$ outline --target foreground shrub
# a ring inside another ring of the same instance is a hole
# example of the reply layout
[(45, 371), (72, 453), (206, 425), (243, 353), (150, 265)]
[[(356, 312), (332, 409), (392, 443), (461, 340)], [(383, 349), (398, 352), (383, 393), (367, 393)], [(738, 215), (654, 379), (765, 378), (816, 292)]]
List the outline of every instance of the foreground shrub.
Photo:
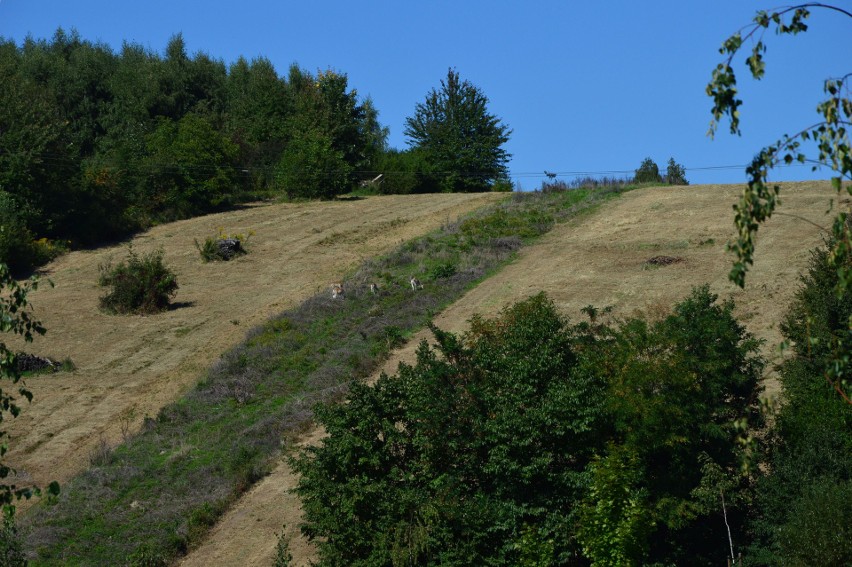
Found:
[(108, 312), (123, 314), (131, 313), (138, 314), (148, 314), (160, 312), (168, 308), (171, 299), (176, 293), (178, 286), (175, 274), (163, 264), (163, 250), (152, 251), (140, 257), (131, 247), (127, 259), (114, 267), (110, 263), (100, 266), (99, 286), (111, 287), (111, 291), (100, 299), (101, 308)]
[(321, 407), (316, 415), (329, 434), (322, 446), (309, 448), (293, 460), (305, 513), (304, 533), (317, 542), (322, 565), (456, 565), (585, 564), (589, 558), (599, 565), (654, 564), (719, 564), (725, 562), (727, 541), (718, 496), (724, 486), (728, 519), (736, 530), (743, 522), (738, 446), (733, 421), (750, 413), (763, 362), (754, 354), (758, 345), (733, 318), (731, 303), (719, 305), (706, 287), (695, 290), (666, 320), (652, 324), (636, 318), (613, 328), (595, 322), (569, 326), (543, 293), (510, 307), (496, 320), (473, 318), (469, 333), (461, 337), (434, 329), (437, 348), (421, 344), (415, 367), (401, 365), (397, 377), (381, 376), (375, 387), (353, 384), (348, 403)]
[(837, 296), (838, 268), (832, 264), (830, 253), (834, 243), (828, 242), (813, 253), (807, 272), (781, 327), (783, 334), (791, 343), (793, 355), (782, 364), (780, 375), (785, 401), (777, 415), (773, 434), (768, 439), (768, 459), (760, 469), (769, 472), (759, 479), (753, 524), (754, 540), (748, 559), (750, 565), (852, 565), (852, 548), (849, 544), (852, 528), (852, 430), (852, 412), (841, 388), (826, 376), (825, 369), (836, 355), (848, 356), (851, 340), (848, 324), (852, 311), (852, 294), (848, 287), (842, 295)]

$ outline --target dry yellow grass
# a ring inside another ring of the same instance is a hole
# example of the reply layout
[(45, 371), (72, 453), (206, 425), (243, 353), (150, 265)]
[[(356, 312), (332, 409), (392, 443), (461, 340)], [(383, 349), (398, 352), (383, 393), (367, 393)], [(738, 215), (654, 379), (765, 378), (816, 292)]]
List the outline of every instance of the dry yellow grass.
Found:
[[(591, 304), (599, 307), (612, 306), (615, 317), (644, 313), (653, 317), (662, 316), (695, 286), (707, 283), (722, 299), (732, 297), (737, 303), (737, 314), (752, 333), (766, 340), (764, 352), (769, 359), (776, 359), (775, 347), (781, 339), (777, 326), (798, 284), (798, 277), (809, 259), (809, 251), (821, 242), (821, 232), (814, 224), (829, 228), (831, 219), (826, 213), (830, 199), (837, 197), (827, 182), (783, 184), (781, 213), (760, 230), (756, 259), (745, 290), (738, 289), (726, 280), (732, 259), (724, 247), (733, 234), (732, 206), (741, 192), (737, 186), (661, 187), (634, 191), (569, 224), (558, 226), (534, 246), (522, 251), (519, 258), (436, 317), (438, 327), (462, 332), (473, 313), (492, 315), (506, 305), (540, 291), (548, 293), (566, 315), (579, 320), (581, 307)], [(220, 521), (203, 545), (184, 560), (183, 566), (230, 565), (269, 565), (274, 555), (277, 534), (285, 523), (295, 565), (307, 565), (313, 557), (313, 547), (299, 536), (300, 509), (297, 498), (287, 491), (298, 481), (288, 467), (284, 463), (246, 494)], [(392, 374), (400, 361), (412, 362), (416, 345), (429, 334), (425, 331), (401, 348), (385, 366), (385, 371)], [(646, 261), (656, 256), (673, 256), (681, 261), (667, 265), (649, 266)], [(314, 430), (304, 442), (319, 443), (323, 432)], [(767, 377), (767, 390), (778, 392), (773, 376)]]
[[(49, 265), (45, 271), (56, 287), (44, 286), (30, 296), (36, 313), (49, 332), (30, 345), (12, 341), (11, 346), (60, 360), (70, 356), (77, 368), (75, 372), (33, 377), (27, 381), (35, 397), (18, 419), (5, 422), (12, 437), (8, 461), (24, 479), (43, 485), (54, 479), (62, 482), (88, 465), (89, 457), (102, 440), (115, 445), (125, 433), (134, 431), (145, 416), (155, 416), (160, 408), (190, 388), (225, 350), (242, 340), (249, 328), (320, 291), (368, 258), (388, 251), (401, 242), (435, 229), (462, 214), (503, 197), (495, 194), (373, 197), (361, 200), (295, 204), (266, 204), (159, 226), (133, 239), (133, 248), (141, 253), (158, 248), (164, 249), (166, 264), (175, 271), (180, 286), (175, 301), (178, 308), (149, 317), (107, 315), (98, 311), (98, 266), (113, 257), (118, 262), (127, 252), (123, 246), (69, 253)], [(248, 244), (250, 254), (228, 262), (202, 263), (193, 241), (216, 235), (218, 231), (254, 233)]]

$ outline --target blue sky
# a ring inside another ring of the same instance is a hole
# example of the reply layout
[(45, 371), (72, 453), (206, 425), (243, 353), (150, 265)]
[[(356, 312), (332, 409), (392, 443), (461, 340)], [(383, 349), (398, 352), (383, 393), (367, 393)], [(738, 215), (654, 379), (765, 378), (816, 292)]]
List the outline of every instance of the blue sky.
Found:
[[(506, 149), (513, 155), (509, 167), (513, 177), (528, 189), (539, 186), (546, 168), (568, 181), (577, 173), (625, 176), (649, 156), (663, 168), (670, 157), (685, 166), (691, 183), (737, 183), (745, 180), (744, 168), (702, 169), (746, 164), (761, 147), (819, 121), (815, 109), (822, 96), (822, 80), (850, 72), (852, 45), (848, 42), (849, 18), (816, 11), (809, 21), (810, 31), (796, 37), (780, 37), (768, 32), (767, 75), (761, 82), (752, 82), (740, 60), (736, 66), (745, 103), (741, 109), (743, 136), (731, 136), (723, 124), (714, 141), (707, 137), (711, 102), (703, 90), (721, 56), (717, 50), (725, 38), (751, 21), (756, 10), (773, 8), (776, 4), (744, 0), (680, 1), (443, 1), (210, 1), (0, 0), (0, 36), (20, 42), (26, 37), (50, 38), (58, 27), (77, 30), (84, 39), (106, 43), (117, 50), (127, 40), (162, 54), (171, 35), (182, 33), (190, 53), (203, 52), (228, 64), (240, 57), (267, 56), (282, 76), (293, 62), (310, 71), (331, 68), (348, 74), (350, 85), (363, 96), (371, 96), (390, 135), (390, 146), (405, 148), (404, 120), (453, 67), (490, 97), (490, 109), (514, 130)], [(826, 179), (831, 173), (800, 166), (776, 170), (774, 180)], [(837, 3), (850, 8), (848, 0)]]

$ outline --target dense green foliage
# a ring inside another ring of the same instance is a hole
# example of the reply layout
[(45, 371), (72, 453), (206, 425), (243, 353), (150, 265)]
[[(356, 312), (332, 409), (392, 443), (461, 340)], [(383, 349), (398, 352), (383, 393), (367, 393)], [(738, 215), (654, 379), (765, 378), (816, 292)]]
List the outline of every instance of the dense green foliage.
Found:
[(849, 352), (847, 322), (852, 314), (852, 293), (836, 294), (838, 274), (830, 259), (831, 243), (814, 252), (807, 273), (782, 326), (783, 335), (792, 343), (793, 356), (784, 363), (780, 373), (786, 401), (777, 415), (776, 426), (768, 441), (767, 461), (763, 469), (770, 473), (760, 480), (754, 521), (755, 541), (750, 557), (755, 565), (807, 565), (838, 566), (852, 564), (852, 464), (852, 411), (838, 393), (824, 369), (839, 352)]
[(634, 178), (634, 183), (661, 183), (663, 180), (660, 174), (658, 165), (649, 157), (643, 160), (639, 168), (635, 171)]
[(89, 246), (157, 223), (218, 210), (244, 200), (264, 196), (331, 197), (351, 189), (363, 171), (373, 171), (384, 149), (387, 132), (377, 123), (377, 113), (369, 99), (361, 101), (343, 74), (327, 71), (313, 75), (293, 65), (286, 77), (279, 75), (268, 60), (261, 58), (249, 62), (241, 58), (229, 67), (201, 52), (190, 57), (180, 34), (172, 38), (162, 56), (137, 45), (125, 44), (118, 54), (105, 45), (93, 43), (59, 29), (50, 41), (26, 39), (21, 46), (0, 37), (0, 148), (0, 260), (22, 271), (44, 261), (52, 249), (45, 243), (35, 247), (32, 240), (45, 238)]
[(583, 564), (587, 559), (596, 565), (683, 564), (722, 565), (729, 552), (720, 496), (726, 492), (728, 522), (740, 529), (745, 518), (742, 502), (748, 490), (741, 478), (734, 420), (754, 414), (761, 360), (755, 355), (757, 344), (732, 317), (732, 304), (717, 304), (706, 287), (694, 291), (669, 317), (654, 324), (635, 318), (613, 327), (594, 322), (570, 326), (542, 294), (516, 304), (491, 321), (476, 317), (463, 338), (433, 328), (438, 346), (421, 345), (416, 366), (401, 365), (397, 376), (383, 376), (374, 388), (354, 385), (346, 404), (326, 406), (316, 413), (329, 435), (321, 447), (310, 448), (292, 462), (302, 476), (299, 487), (306, 513), (305, 533), (317, 541), (323, 565), (450, 565)]
[(675, 162), (674, 158), (669, 158), (665, 175), (662, 175), (657, 164), (649, 157), (643, 160), (639, 168), (635, 170), (632, 182), (637, 184), (644, 183), (649, 183), (654, 184), (665, 183), (671, 185), (688, 185), (685, 175), (685, 167)]
[[(343, 281), (347, 291), (345, 299), (333, 299), (324, 291), (251, 331), (243, 344), (224, 354), (195, 389), (179, 401), (164, 408), (155, 419), (146, 419), (141, 432), (121, 445), (98, 454), (91, 469), (70, 481), (56, 504), (27, 517), (28, 550), (38, 556), (35, 564), (89, 565), (164, 564), (196, 543), (224, 510), (274, 464), (282, 448), (282, 439), (298, 434), (310, 420), (313, 402), (340, 399), (352, 383), (369, 375), (401, 340), (424, 325), (434, 314), (505, 263), (523, 244), (620, 192), (617, 188), (514, 194), (501, 202), (422, 238), (404, 244), (388, 255), (368, 261)], [(408, 281), (416, 274), (424, 286), (414, 293)], [(379, 293), (369, 293), (369, 282), (379, 283)], [(243, 269), (238, 265), (224, 264), (221, 269)]]
[(688, 185), (689, 183), (685, 176), (685, 169), (683, 165), (679, 164), (672, 158), (670, 158), (667, 164), (667, 168), (665, 178), (664, 177), (665, 182), (671, 185)]
[(162, 250), (155, 250), (141, 256), (130, 248), (126, 259), (114, 266), (110, 264), (100, 266), (99, 286), (110, 288), (108, 293), (100, 298), (101, 308), (110, 313), (127, 314), (152, 314), (168, 309), (171, 298), (177, 293), (178, 285), (176, 276), (164, 263)]
[(406, 119), (405, 135), (409, 137), (412, 148), (417, 150), (427, 166), (426, 173), (433, 175), (442, 191), (485, 191), (496, 181), (508, 177), (506, 164), (511, 156), (502, 146), (508, 141), (511, 130), (496, 116), (489, 113), (487, 107), (488, 99), (482, 91), (467, 80), (462, 81), (456, 71), (450, 69), (439, 90), (433, 89), (427, 94), (425, 102), (416, 104), (414, 115)]

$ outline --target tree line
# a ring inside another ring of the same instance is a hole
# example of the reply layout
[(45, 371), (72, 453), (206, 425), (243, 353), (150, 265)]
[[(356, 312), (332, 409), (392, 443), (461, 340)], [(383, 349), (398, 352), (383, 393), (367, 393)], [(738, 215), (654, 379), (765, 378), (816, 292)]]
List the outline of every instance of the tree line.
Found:
[(204, 53), (188, 54), (182, 35), (173, 36), (162, 55), (128, 42), (118, 51), (59, 29), (50, 40), (25, 39), (21, 45), (0, 37), (0, 163), (0, 261), (20, 270), (42, 263), (68, 245), (87, 246), (122, 237), (154, 224), (219, 210), (259, 197), (330, 198), (352, 190), (383, 171), (391, 172), (373, 189), (388, 193), (489, 190), (496, 181), (507, 177), (508, 154), (501, 147), (511, 131), (487, 110), (487, 97), (451, 69), (440, 90), (432, 92), (409, 120), (410, 149), (398, 150), (387, 147), (388, 128), (381, 126), (374, 103), (349, 87), (347, 75), (331, 70), (311, 73), (294, 64), (281, 76), (267, 58), (240, 59), (229, 65)]

